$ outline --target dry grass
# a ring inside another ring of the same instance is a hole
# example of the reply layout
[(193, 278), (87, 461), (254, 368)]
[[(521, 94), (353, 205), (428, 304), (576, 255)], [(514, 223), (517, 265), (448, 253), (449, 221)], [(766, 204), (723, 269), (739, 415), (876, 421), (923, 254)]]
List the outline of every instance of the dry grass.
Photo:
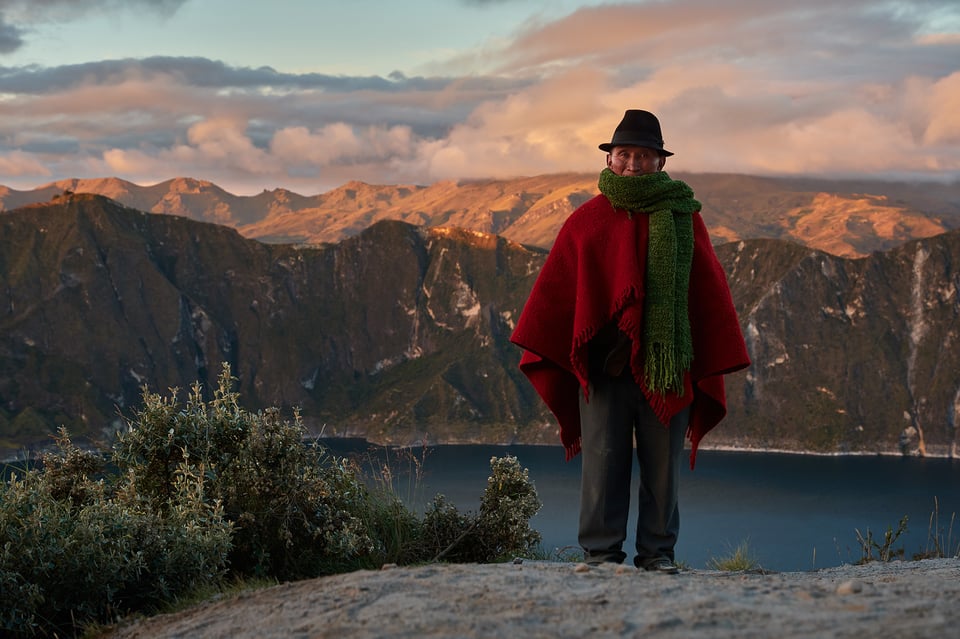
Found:
[(758, 570), (762, 570), (759, 559), (756, 558), (750, 548), (748, 540), (744, 540), (737, 547), (733, 549), (726, 555), (719, 557), (710, 558), (707, 563), (708, 568), (716, 570), (732, 572)]

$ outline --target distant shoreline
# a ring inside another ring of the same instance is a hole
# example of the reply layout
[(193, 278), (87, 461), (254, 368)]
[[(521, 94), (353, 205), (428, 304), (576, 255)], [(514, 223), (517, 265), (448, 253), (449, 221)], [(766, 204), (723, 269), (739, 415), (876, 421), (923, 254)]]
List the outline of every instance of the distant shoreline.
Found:
[[(828, 457), (901, 457), (907, 459), (960, 459), (960, 454), (954, 455), (947, 453), (919, 455), (904, 454), (898, 451), (858, 451), (836, 452), (801, 451), (787, 449), (742, 447), (719, 445), (715, 446), (701, 445), (697, 453), (708, 452), (732, 452), (739, 453), (785, 455)], [(409, 449), (422, 447), (423, 443), (407, 444), (385, 444), (359, 437), (349, 436), (344, 437), (330, 436), (305, 438), (309, 441), (319, 441), (332, 440), (344, 442), (355, 441), (358, 445), (375, 446), (386, 448)], [(526, 446), (548, 447), (563, 448), (558, 444), (515, 442), (472, 442), (436, 442), (425, 444), (429, 447), (440, 446), (491, 446), (495, 447)]]
[[(960, 460), (960, 454), (940, 453), (921, 455), (904, 454), (898, 451), (858, 451), (836, 452), (801, 451), (787, 449), (742, 447), (723, 445), (710, 446), (701, 445), (698, 452), (728, 452), (754, 454), (787, 455), (826, 457), (901, 457), (905, 459), (935, 459)], [(388, 448), (408, 449), (422, 447), (421, 443), (411, 444), (385, 444), (355, 436), (320, 436), (312, 435), (304, 438), (305, 442), (312, 442), (332, 440), (343, 442), (354, 442), (358, 445)], [(449, 442), (436, 442), (425, 444), (429, 446), (491, 446), (498, 447), (521, 446), (554, 447), (561, 448), (559, 444), (516, 442), (505, 443), (501, 442), (460, 442), (453, 441)], [(20, 453), (0, 459), (0, 465), (7, 466), (18, 463), (35, 461), (45, 450), (32, 450), (28, 456)]]

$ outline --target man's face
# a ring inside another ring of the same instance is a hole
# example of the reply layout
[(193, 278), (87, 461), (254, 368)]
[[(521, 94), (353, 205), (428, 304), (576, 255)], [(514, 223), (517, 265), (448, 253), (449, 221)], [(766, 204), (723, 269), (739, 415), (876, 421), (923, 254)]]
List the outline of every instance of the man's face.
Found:
[(613, 147), (611, 152), (607, 154), (607, 167), (616, 174), (622, 176), (633, 176), (654, 173), (662, 169), (666, 158), (660, 154), (657, 150), (639, 146), (627, 145)]

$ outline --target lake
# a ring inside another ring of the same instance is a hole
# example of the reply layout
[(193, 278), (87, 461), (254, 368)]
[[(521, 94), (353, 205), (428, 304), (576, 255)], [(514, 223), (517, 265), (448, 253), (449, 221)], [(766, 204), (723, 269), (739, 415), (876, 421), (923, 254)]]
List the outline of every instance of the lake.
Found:
[[(676, 559), (691, 568), (706, 568), (710, 559), (730, 555), (743, 541), (764, 569), (779, 571), (808, 570), (858, 562), (863, 555), (856, 530), (866, 537), (869, 531), (881, 545), (887, 529), (897, 530), (901, 517), (908, 516), (908, 529), (892, 547), (904, 549), (907, 558), (934, 546), (929, 538), (935, 533), (954, 555), (960, 543), (960, 460), (879, 456), (825, 456), (700, 450), (695, 472), (685, 465), (681, 482), (681, 527)], [(542, 534), (544, 550), (567, 549), (576, 552), (580, 472), (579, 457), (567, 463), (559, 446), (444, 445), (401, 452), (371, 446), (355, 440), (324, 440), (324, 444), (336, 454), (364, 453), (361, 464), (371, 468), (388, 460), (397, 478), (397, 493), (416, 511), (440, 492), (462, 511), (476, 512), (490, 472), (490, 457), (512, 455), (526, 468), (544, 506), (530, 524)], [(634, 468), (633, 511), (624, 550), (633, 557), (637, 473)], [(411, 455), (420, 460), (422, 477), (418, 483), (410, 477)], [(939, 520), (931, 527), (931, 516)]]

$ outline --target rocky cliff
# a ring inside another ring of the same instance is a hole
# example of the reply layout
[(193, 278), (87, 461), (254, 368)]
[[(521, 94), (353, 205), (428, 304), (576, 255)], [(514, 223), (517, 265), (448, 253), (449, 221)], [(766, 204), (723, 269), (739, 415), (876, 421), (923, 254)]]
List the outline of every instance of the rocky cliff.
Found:
[(354, 238), (320, 248), (295, 248), (246, 240), (229, 228), (174, 217), (141, 213), (100, 196), (76, 195), (0, 215), (0, 430), (5, 448), (41, 444), (61, 422), (72, 432), (97, 439), (119, 425), (118, 411), (131, 414), (144, 385), (154, 391), (189, 387), (195, 380), (211, 389), (224, 361), (239, 379), (239, 391), (249, 407), (301, 407), (306, 423), (317, 432), (365, 435), (385, 441), (454, 437), (477, 441), (510, 439), (531, 428), (539, 409), (515, 367), (519, 356), (506, 340), (544, 254), (491, 235), (441, 228), (425, 230), (402, 222), (380, 222)]
[[(341, 242), (313, 247), (267, 244), (247, 239), (231, 228), (172, 216), (147, 214), (96, 195), (70, 195), (0, 214), (0, 445), (8, 456), (23, 447), (44, 445), (60, 423), (75, 435), (101, 441), (137, 408), (142, 387), (161, 392), (198, 382), (210, 390), (224, 362), (231, 364), (243, 402), (253, 409), (277, 406), (288, 412), (299, 406), (311, 431), (397, 443), (425, 441), (557, 443), (554, 422), (517, 369), (520, 354), (507, 338), (547, 253), (495, 235), (449, 227), (427, 228), (384, 220)], [(834, 452), (888, 452), (924, 450), (928, 454), (956, 454), (960, 382), (959, 340), (960, 232), (949, 232), (859, 259), (846, 259), (784, 241), (754, 240), (723, 244), (717, 250), (728, 274), (754, 364), (728, 380), (730, 415), (704, 444)]]
[(739, 242), (718, 247), (718, 254), (725, 265), (753, 363), (746, 375), (729, 377), (730, 414), (714, 439), (747, 446), (841, 452), (893, 451), (958, 456), (960, 403), (960, 233), (954, 231), (930, 239), (910, 242), (890, 251), (855, 260), (840, 258), (799, 246), (775, 241)]

